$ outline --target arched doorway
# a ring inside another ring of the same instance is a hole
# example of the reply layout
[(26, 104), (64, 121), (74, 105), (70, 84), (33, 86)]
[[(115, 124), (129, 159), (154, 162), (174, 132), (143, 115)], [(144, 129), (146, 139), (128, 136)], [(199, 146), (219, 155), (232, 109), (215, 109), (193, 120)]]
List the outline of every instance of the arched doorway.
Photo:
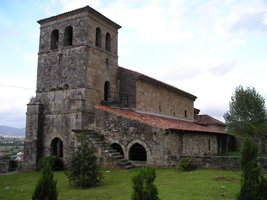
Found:
[(133, 144), (130, 148), (129, 153), (129, 160), (138, 161), (147, 161), (147, 154), (146, 150), (141, 144), (137, 143)]
[(63, 156), (63, 144), (62, 140), (57, 137), (53, 139), (51, 143), (51, 155), (56, 156), (62, 158)]
[(104, 101), (109, 101), (109, 98), (110, 94), (108, 93), (110, 93), (109, 89), (110, 91), (110, 85), (109, 81), (106, 81), (104, 85)]
[(122, 148), (118, 143), (114, 143), (110, 145), (112, 146), (111, 147), (116, 150), (122, 155), (124, 156), (124, 153)]

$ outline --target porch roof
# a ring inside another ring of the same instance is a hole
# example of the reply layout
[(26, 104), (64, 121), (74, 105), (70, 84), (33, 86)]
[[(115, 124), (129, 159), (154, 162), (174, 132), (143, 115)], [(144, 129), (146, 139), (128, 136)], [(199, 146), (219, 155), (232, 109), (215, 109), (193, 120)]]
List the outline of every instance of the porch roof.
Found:
[(216, 130), (208, 128), (204, 126), (202, 126), (194, 122), (177, 119), (168, 117), (149, 114), (143, 113), (138, 112), (133, 110), (108, 106), (102, 105), (97, 105), (94, 107), (98, 110), (101, 110), (115, 115), (118, 116), (132, 120), (138, 121), (138, 122), (154, 126), (163, 129), (168, 130), (181, 131), (194, 132), (198, 132), (216, 134), (225, 134), (225, 132), (221, 130)]

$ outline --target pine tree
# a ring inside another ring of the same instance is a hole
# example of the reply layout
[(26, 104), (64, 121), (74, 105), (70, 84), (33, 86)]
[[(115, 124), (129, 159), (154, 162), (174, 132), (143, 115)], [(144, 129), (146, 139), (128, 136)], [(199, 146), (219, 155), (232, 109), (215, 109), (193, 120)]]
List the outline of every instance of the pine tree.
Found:
[(32, 200), (57, 200), (58, 193), (57, 192), (56, 186), (56, 182), (53, 178), (53, 172), (51, 168), (51, 166), (49, 162), (47, 162), (43, 164), (42, 173), (40, 178), (38, 181), (33, 194), (32, 196)]
[(156, 186), (153, 183), (156, 177), (155, 170), (151, 168), (147, 167), (146, 168), (142, 168), (138, 174), (132, 178), (133, 185), (133, 189), (132, 200), (159, 200), (158, 193)]
[(74, 153), (72, 158), (69, 164), (69, 168), (67, 174), (70, 184), (76, 187), (86, 188), (94, 186), (99, 183), (101, 182), (102, 177), (102, 173), (95, 154), (96, 151), (94, 146), (87, 136), (84, 134), (80, 134), (76, 137), (80, 143), (80, 145)]
[(256, 146), (250, 138), (246, 138), (244, 142), (243, 148), (241, 152), (241, 168), (242, 172), (241, 183), (241, 188), (240, 192), (237, 197), (238, 200), (266, 200), (267, 198), (267, 185), (266, 180), (261, 173), (261, 167), (257, 162), (257, 148)]

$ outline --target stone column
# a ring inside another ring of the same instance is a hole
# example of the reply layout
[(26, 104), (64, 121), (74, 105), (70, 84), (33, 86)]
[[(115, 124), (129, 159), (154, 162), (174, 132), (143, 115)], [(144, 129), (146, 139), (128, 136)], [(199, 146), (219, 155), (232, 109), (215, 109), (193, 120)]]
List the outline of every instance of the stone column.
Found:
[(24, 170), (35, 170), (38, 162), (42, 155), (43, 147), (42, 142), (43, 122), (44, 118), (43, 113), (43, 104), (40, 103), (38, 99), (34, 98), (33, 98), (27, 106), (26, 121), (26, 134), (24, 148), (24, 167), (23, 165)]

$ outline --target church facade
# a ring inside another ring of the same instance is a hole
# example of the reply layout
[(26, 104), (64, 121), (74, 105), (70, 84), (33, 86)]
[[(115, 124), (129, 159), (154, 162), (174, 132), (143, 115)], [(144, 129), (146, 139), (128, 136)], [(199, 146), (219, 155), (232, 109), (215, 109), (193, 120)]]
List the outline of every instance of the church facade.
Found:
[(88, 6), (38, 21), (40, 25), (40, 35), (36, 95), (27, 106), (25, 149), (25, 161), (24, 166), (25, 170), (34, 170), (39, 159), (46, 156), (54, 155), (62, 158), (66, 164), (69, 160), (75, 148), (76, 142), (76, 133), (80, 131), (90, 131), (103, 137), (105, 142), (120, 153), (124, 158), (133, 162), (158, 166), (165, 166), (176, 165), (179, 160), (180, 156), (191, 156), (216, 155), (227, 150), (230, 136), (225, 133), (223, 123), (207, 115), (199, 115), (199, 110), (194, 108), (194, 102), (197, 97), (191, 94), (143, 74), (118, 66), (118, 30), (122, 27)]

